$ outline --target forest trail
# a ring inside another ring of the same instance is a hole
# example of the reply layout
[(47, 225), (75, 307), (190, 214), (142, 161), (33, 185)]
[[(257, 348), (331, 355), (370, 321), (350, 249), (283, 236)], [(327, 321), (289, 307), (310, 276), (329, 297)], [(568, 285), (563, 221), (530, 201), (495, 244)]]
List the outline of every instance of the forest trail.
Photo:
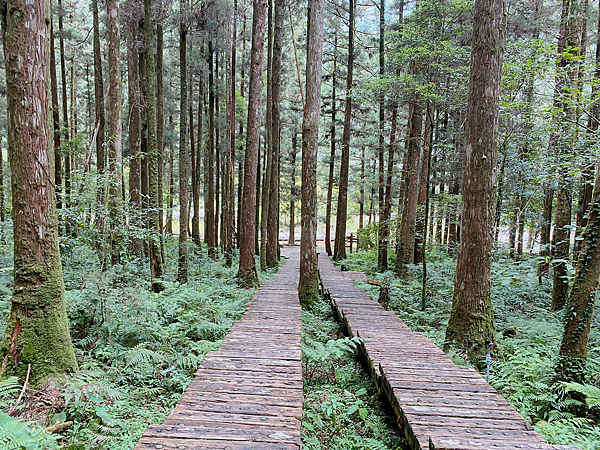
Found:
[(353, 281), (331, 263), (327, 255), (322, 252), (319, 257), (319, 266), (324, 292), (329, 298), (341, 321), (347, 328), (350, 335), (359, 336), (365, 340), (361, 348), (362, 355), (379, 389), (389, 400), (397, 416), (397, 422), (413, 450), (535, 449), (542, 450), (577, 450), (577, 447), (549, 445), (509, 403), (473, 368), (455, 365), (424, 333), (414, 332), (393, 312), (385, 310), (380, 304), (369, 297), (364, 290), (354, 286)]
[(178, 404), (162, 424), (149, 426), (134, 450), (175, 449), (197, 450), (202, 449), (222, 450), (261, 449), (300, 450), (303, 383), (301, 363), (301, 308), (299, 304), (297, 288), (299, 275), (299, 249), (284, 249), (283, 253), (290, 258), (272, 280), (265, 282), (255, 294), (242, 319), (234, 324), (218, 350), (207, 354)]

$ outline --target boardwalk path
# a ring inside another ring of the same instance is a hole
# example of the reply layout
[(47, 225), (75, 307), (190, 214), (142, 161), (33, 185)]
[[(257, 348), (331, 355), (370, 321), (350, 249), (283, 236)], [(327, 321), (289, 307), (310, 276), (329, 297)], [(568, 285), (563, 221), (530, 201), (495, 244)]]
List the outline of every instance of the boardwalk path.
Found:
[(300, 449), (300, 439), (302, 408), (301, 333), (301, 309), (299, 305), (297, 289), (299, 261), (299, 252), (290, 250), (290, 258), (273, 279), (264, 283), (254, 296), (242, 320), (234, 324), (218, 351), (208, 353), (182, 398), (162, 425), (153, 425), (148, 428), (134, 450), (165, 449), (257, 450)]
[(529, 449), (552, 450), (578, 450), (574, 447), (549, 445), (502, 396), (497, 393), (475, 369), (456, 365), (423, 333), (413, 332), (395, 313), (384, 310), (380, 304), (373, 300), (331, 263), (327, 256), (321, 253), (319, 263), (323, 286), (339, 316), (352, 335), (362, 337), (365, 341), (362, 351), (377, 384), (389, 399), (398, 417), (398, 423), (414, 450), (489, 450)]

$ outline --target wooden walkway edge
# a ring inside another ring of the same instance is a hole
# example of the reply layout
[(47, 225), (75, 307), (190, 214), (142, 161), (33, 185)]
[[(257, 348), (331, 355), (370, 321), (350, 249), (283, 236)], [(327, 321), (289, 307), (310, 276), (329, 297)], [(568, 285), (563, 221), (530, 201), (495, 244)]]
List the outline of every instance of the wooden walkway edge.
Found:
[(296, 450), (301, 448), (302, 390), (303, 386), (301, 362), (301, 308), (298, 301), (299, 251), (290, 250), (289, 259), (272, 280), (265, 282), (255, 294), (243, 318), (232, 326), (218, 351), (208, 353), (181, 399), (162, 425), (150, 425), (134, 450), (178, 449), (197, 450), (201, 449), (222, 450)]
[(413, 450), (502, 450), (525, 449), (552, 450), (579, 450), (575, 447), (548, 444), (512, 406), (473, 368), (455, 365), (424, 333), (414, 332), (393, 312), (387, 311), (377, 302), (373, 300), (332, 264), (326, 254), (319, 255), (319, 267), (323, 290), (340, 318), (352, 336), (360, 336), (364, 341), (361, 352), (379, 389), (389, 400), (397, 416), (397, 422)]

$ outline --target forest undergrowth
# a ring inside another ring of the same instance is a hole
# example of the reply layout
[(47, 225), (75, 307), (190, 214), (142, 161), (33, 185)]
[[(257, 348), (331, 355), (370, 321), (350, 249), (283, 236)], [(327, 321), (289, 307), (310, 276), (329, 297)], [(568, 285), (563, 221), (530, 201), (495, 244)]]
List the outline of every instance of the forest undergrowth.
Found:
[(372, 381), (357, 359), (355, 350), (360, 341), (356, 338), (350, 338), (343, 335), (339, 323), (335, 320), (331, 305), (326, 300), (320, 300), (302, 314), (303, 331), (302, 344), (304, 388), (302, 441), (304, 450), (403, 450), (407, 448), (394, 419), (391, 415), (391, 408), (382, 402)]
[[(495, 252), (492, 280), (492, 298), (496, 321), (498, 350), (491, 367), (490, 382), (551, 444), (575, 445), (586, 450), (600, 450), (600, 319), (595, 315), (590, 337), (586, 384), (582, 385), (555, 382), (555, 366), (563, 330), (564, 312), (549, 313), (552, 295), (552, 280), (543, 278), (540, 285), (537, 274), (537, 257), (526, 255), (522, 261), (512, 260), (507, 252), (501, 249)], [(350, 254), (348, 259), (341, 262), (347, 269), (366, 272), (370, 278), (389, 285), (391, 298), (388, 308), (395, 311), (413, 330), (425, 332), (438, 346), (442, 347), (452, 302), (456, 257), (440, 247), (428, 250), (428, 284), (425, 311), (421, 311), (422, 266), (409, 266), (409, 276), (405, 279), (397, 278), (393, 272), (377, 273), (377, 249)], [(379, 287), (356, 280), (355, 284), (366, 290), (374, 300), (379, 297)], [(447, 354), (458, 364), (466, 364), (464, 356), (451, 351)]]
[[(165, 290), (159, 294), (151, 292), (148, 261), (136, 260), (103, 271), (96, 252), (77, 238), (63, 242), (62, 251), (67, 306), (72, 336), (80, 370), (63, 380), (55, 380), (36, 390), (28, 389), (20, 402), (16, 405), (24, 381), (11, 378), (0, 383), (0, 450), (53, 450), (131, 450), (149, 424), (161, 423), (180, 398), (205, 354), (217, 349), (233, 322), (241, 317), (246, 308), (253, 291), (239, 288), (235, 280), (237, 262), (226, 268), (223, 259), (215, 261), (206, 258), (206, 249), (200, 252), (190, 244), (189, 283), (182, 285), (176, 282), (177, 246), (176, 238), (165, 238)], [(0, 334), (3, 335), (9, 310), (12, 285), (12, 224), (0, 231)], [(272, 277), (273, 271), (260, 273), (261, 280)]]

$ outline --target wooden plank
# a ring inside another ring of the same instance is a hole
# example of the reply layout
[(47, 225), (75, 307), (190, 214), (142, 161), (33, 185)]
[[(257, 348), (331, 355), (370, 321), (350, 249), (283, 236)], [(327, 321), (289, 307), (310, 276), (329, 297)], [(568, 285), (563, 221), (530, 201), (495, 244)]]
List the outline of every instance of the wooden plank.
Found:
[(151, 438), (143, 437), (135, 447), (136, 450), (299, 450), (301, 445), (293, 443), (260, 443), (260, 442), (220, 440), (192, 439), (175, 439)]

